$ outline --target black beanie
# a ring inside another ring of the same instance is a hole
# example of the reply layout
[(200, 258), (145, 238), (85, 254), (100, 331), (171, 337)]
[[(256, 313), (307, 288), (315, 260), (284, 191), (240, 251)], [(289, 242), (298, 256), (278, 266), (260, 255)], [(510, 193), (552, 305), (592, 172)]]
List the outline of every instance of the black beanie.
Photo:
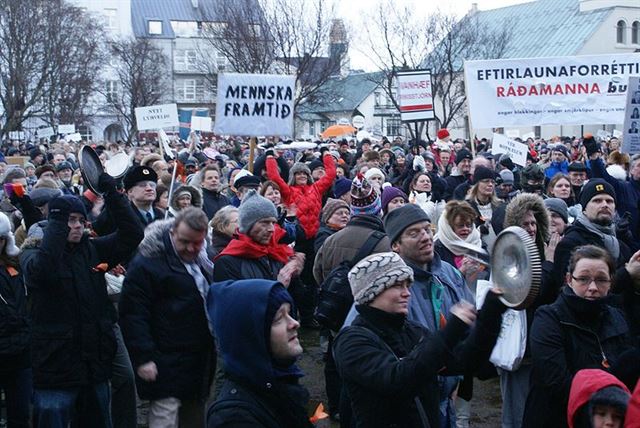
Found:
[(630, 395), (620, 387), (611, 385), (613, 386), (608, 386), (599, 390), (592, 395), (589, 401), (589, 407), (592, 413), (595, 406), (597, 405), (614, 407), (619, 410), (624, 414), (626, 411), (628, 403), (630, 399)]
[(496, 176), (495, 172), (489, 168), (482, 166), (477, 166), (474, 171), (472, 183), (475, 184), (482, 180), (486, 179), (490, 179), (495, 180)]
[(416, 223), (426, 221), (431, 221), (427, 214), (418, 205), (412, 204), (407, 204), (392, 211), (385, 216), (384, 225), (385, 230), (392, 244), (397, 240), (406, 228)]
[(580, 197), (580, 203), (583, 209), (584, 209), (591, 199), (595, 196), (599, 194), (605, 193), (611, 196), (616, 200), (616, 195), (615, 190), (611, 184), (602, 179), (591, 179), (584, 186), (581, 192)]
[(278, 283), (271, 288), (267, 303), (265, 317), (265, 337), (267, 346), (271, 352), (270, 345), (271, 325), (276, 314), (282, 304), (289, 303), (291, 307), (290, 310), (290, 315), (294, 318), (296, 318), (296, 311), (292, 297), (282, 284)]
[(455, 161), (456, 165), (463, 161), (465, 159), (467, 159), (472, 160), (473, 158), (472, 153), (468, 150), (464, 148), (457, 152)]

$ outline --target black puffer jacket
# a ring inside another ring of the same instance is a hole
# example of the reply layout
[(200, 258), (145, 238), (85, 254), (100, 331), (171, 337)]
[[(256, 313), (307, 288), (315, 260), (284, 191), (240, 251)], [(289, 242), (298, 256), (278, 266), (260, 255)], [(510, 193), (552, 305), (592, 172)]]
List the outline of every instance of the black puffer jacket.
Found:
[(569, 393), (573, 377), (578, 370), (588, 368), (596, 368), (607, 371), (617, 366), (619, 357), (626, 351), (632, 349), (628, 326), (621, 311), (605, 303), (605, 301), (593, 302), (576, 296), (569, 287), (564, 287), (559, 297), (553, 304), (540, 307), (536, 313), (529, 337), (533, 366), (530, 390), (527, 400), (524, 418), (524, 427), (554, 427), (567, 426), (566, 416)]
[(112, 362), (117, 348), (113, 328), (115, 318), (112, 305), (108, 299), (103, 271), (99, 267), (103, 262), (113, 267), (129, 257), (143, 237), (143, 230), (128, 201), (124, 195), (114, 192), (105, 195), (105, 201), (117, 221), (117, 231), (109, 235), (93, 239), (86, 236), (77, 244), (72, 245), (67, 243), (69, 228), (66, 222), (55, 219), (48, 220), (41, 243), (27, 240), (23, 246), (20, 262), (25, 274), (25, 281), (32, 295), (32, 350), (33, 379), (35, 388), (52, 389), (68, 388), (103, 382), (110, 378)]
[(17, 267), (0, 266), (0, 374), (30, 367), (30, 354), (29, 350), (30, 338), (30, 323), (27, 311), (27, 291), (23, 281), (23, 276)]
[[(183, 399), (195, 399), (205, 397), (215, 365), (213, 338), (208, 328), (203, 299), (193, 278), (175, 252), (169, 234), (173, 220), (154, 222), (150, 225), (136, 255), (129, 265), (124, 283), (119, 307), (121, 328), (134, 370), (141, 365), (153, 361), (157, 365), (158, 377), (154, 382), (147, 382), (136, 376), (136, 383), (140, 397), (151, 400), (172, 397)], [(211, 263), (204, 256), (197, 264), (209, 267), (201, 270), (208, 283), (212, 281)]]
[[(356, 427), (377, 428), (406, 428), (439, 427), (439, 389), (437, 376), (471, 373), (489, 358), (500, 329), (501, 311), (481, 312), (476, 325), (467, 339), (463, 341), (470, 328), (457, 317), (450, 316), (445, 328), (435, 334), (397, 314), (392, 314), (367, 306), (357, 306), (359, 315), (350, 326), (343, 329), (336, 338), (334, 344), (334, 354), (337, 368), (347, 390), (350, 400)], [(428, 424), (422, 421), (415, 400), (416, 396), (428, 420)]]
[(203, 205), (202, 207), (206, 214), (209, 220), (211, 220), (219, 209), (231, 204), (230, 200), (224, 195), (219, 192), (216, 192), (202, 188)]
[(227, 255), (222, 255), (215, 261), (214, 276), (214, 281), (217, 282), (229, 280), (252, 279), (262, 279), (277, 280), (278, 273), (283, 268), (284, 264), (265, 256), (255, 259), (251, 259), (237, 256)]

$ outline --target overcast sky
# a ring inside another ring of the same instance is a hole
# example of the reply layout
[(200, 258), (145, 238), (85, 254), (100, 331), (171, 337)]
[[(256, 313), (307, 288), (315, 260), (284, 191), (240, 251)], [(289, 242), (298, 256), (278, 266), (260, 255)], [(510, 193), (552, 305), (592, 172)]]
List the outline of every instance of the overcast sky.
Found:
[[(400, 6), (409, 6), (415, 10), (417, 14), (426, 16), (438, 7), (444, 12), (462, 16), (470, 10), (473, 3), (477, 3), (479, 10), (488, 10), (510, 5), (524, 3), (532, 1), (533, 0), (451, 0), (439, 5), (437, 3), (423, 0), (394, 0), (394, 3)], [(351, 26), (349, 30), (352, 34), (361, 24), (359, 17), (364, 13), (371, 9), (376, 2), (372, 2), (372, 0), (344, 0), (337, 3), (338, 14)], [(375, 71), (375, 67), (367, 57), (359, 51), (359, 46), (352, 41), (349, 51), (350, 61), (350, 65), (352, 69), (362, 69), (366, 71)]]

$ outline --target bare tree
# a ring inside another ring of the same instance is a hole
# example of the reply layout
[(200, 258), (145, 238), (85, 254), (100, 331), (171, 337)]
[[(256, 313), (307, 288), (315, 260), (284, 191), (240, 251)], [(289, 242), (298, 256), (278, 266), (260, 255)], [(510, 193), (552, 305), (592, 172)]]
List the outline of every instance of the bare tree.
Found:
[[(286, 0), (274, 0), (264, 3), (265, 10), (275, 54), (278, 60), (277, 67), (285, 74), (296, 76), (297, 93), (294, 102), (296, 108), (301, 101), (311, 98), (319, 92), (328, 79), (339, 74), (340, 69), (347, 57), (347, 45), (348, 35), (345, 26), (335, 28), (334, 23), (341, 25), (336, 20), (336, 12), (333, 6), (327, 7), (327, 2), (323, 0), (301, 0), (293, 2)], [(342, 49), (337, 52), (326, 51), (333, 37), (343, 40)]]
[[(20, 130), (24, 122), (31, 117), (46, 114), (50, 107), (49, 100), (55, 99), (60, 92), (60, 83), (75, 80), (78, 84), (77, 73), (86, 73), (88, 68), (79, 69), (74, 67), (64, 68), (75, 61), (87, 60), (87, 57), (73, 58), (74, 55), (92, 54), (93, 44), (99, 40), (92, 31), (98, 27), (91, 24), (86, 13), (62, 0), (0, 0), (0, 99), (3, 123), (0, 129), (0, 137), (13, 130)], [(83, 79), (94, 78), (93, 74), (87, 73)], [(87, 32), (78, 31), (83, 25), (87, 26)], [(72, 110), (77, 112), (80, 108), (73, 105)]]
[(125, 133), (129, 143), (134, 139), (138, 131), (135, 118), (135, 108), (157, 104), (163, 99), (164, 93), (168, 86), (167, 77), (169, 73), (167, 59), (160, 49), (154, 46), (149, 39), (130, 39), (111, 43), (111, 50), (116, 62), (114, 66), (118, 87), (118, 91), (102, 92), (106, 99), (107, 109), (117, 116), (126, 126)]
[(211, 21), (203, 23), (202, 35), (203, 41), (198, 53), (198, 63), (213, 87), (217, 85), (217, 75), (219, 68), (216, 55), (210, 55), (212, 50), (225, 57), (233, 71), (240, 73), (253, 73), (264, 74), (271, 71), (276, 58), (272, 42), (269, 35), (269, 25), (257, 0), (221, 0), (212, 5), (215, 16)]
[[(234, 2), (228, 0), (218, 2), (215, 11), (215, 22), (204, 25), (203, 37), (205, 41), (201, 49), (200, 62), (214, 88), (217, 80), (218, 67), (208, 59), (212, 50), (226, 56), (233, 71), (243, 73), (272, 73), (292, 75), (296, 77), (297, 93), (293, 104), (297, 107), (301, 101), (314, 96), (329, 78), (339, 73), (340, 67), (346, 59), (347, 33), (344, 26), (337, 30), (334, 24), (335, 10), (327, 5), (326, 0), (242, 0)], [(332, 38), (343, 38), (343, 50), (329, 52), (329, 46)]]
[[(462, 69), (464, 59), (500, 58), (505, 51), (510, 39), (509, 25), (499, 32), (492, 32), (477, 23), (477, 17), (468, 15), (461, 19), (439, 12), (426, 16), (421, 16), (408, 6), (400, 7), (391, 0), (381, 0), (372, 13), (366, 18), (368, 25), (364, 25), (365, 48), (364, 52), (378, 67), (384, 75), (382, 89), (398, 111), (396, 72), (426, 68), (431, 69), (436, 123), (441, 127), (446, 127), (459, 116), (466, 102)], [(407, 128), (412, 138), (422, 135), (425, 131), (428, 139), (429, 130), (423, 120), (414, 128), (407, 122)]]
[(78, 8), (66, 6), (66, 12), (55, 17), (58, 21), (55, 26), (64, 30), (52, 35), (57, 38), (56, 43), (58, 47), (55, 59), (57, 64), (51, 76), (50, 89), (45, 95), (43, 102), (44, 106), (44, 119), (51, 127), (57, 123), (73, 123), (77, 125), (90, 125), (93, 115), (89, 108), (91, 96), (96, 92), (101, 81), (100, 74), (105, 58), (104, 32), (98, 21)]

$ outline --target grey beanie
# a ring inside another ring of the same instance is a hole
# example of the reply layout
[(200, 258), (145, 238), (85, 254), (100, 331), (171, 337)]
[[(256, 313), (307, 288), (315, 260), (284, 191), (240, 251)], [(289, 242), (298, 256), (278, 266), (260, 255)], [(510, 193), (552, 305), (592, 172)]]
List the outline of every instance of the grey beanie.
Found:
[(41, 207), (48, 203), (52, 199), (58, 196), (62, 196), (62, 191), (58, 189), (53, 189), (44, 187), (40, 187), (32, 190), (29, 194), (29, 196), (33, 203), (37, 207)]
[(384, 224), (385, 230), (392, 244), (397, 240), (405, 229), (413, 224), (425, 221), (431, 221), (427, 214), (417, 205), (410, 203), (394, 210), (387, 214), (384, 220)]
[(256, 190), (252, 189), (245, 195), (239, 207), (238, 229), (240, 233), (247, 234), (255, 223), (266, 218), (273, 218), (277, 219), (278, 215), (275, 205), (269, 200), (258, 194)]
[(363, 305), (370, 303), (380, 294), (397, 283), (406, 280), (413, 281), (414, 277), (412, 268), (408, 267), (399, 255), (393, 252), (385, 252), (370, 255), (359, 262), (349, 271), (348, 278), (354, 299), (356, 304)]
[(499, 175), (501, 180), (502, 180), (502, 183), (509, 184), (514, 184), (514, 176), (513, 172), (508, 169), (503, 169), (505, 170), (500, 171)]
[(544, 204), (548, 211), (553, 212), (557, 214), (563, 219), (565, 223), (568, 223), (568, 207), (566, 203), (562, 199), (556, 198), (549, 198), (544, 200)]

